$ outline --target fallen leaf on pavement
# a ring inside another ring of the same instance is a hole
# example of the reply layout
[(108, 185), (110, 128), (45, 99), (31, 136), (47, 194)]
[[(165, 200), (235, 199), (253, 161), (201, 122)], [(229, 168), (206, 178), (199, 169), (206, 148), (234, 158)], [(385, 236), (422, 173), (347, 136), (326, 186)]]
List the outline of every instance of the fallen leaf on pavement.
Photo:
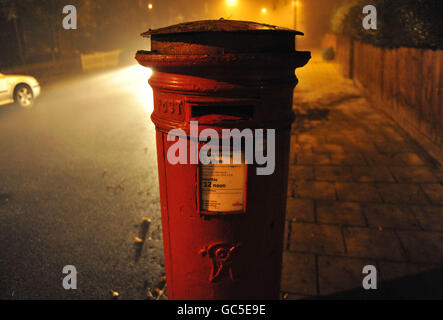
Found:
[(119, 293), (117, 291), (111, 290), (110, 291), (112, 295), (112, 297), (116, 298), (119, 297)]
[(143, 241), (141, 238), (137, 237), (135, 237), (134, 240), (136, 243), (142, 243)]

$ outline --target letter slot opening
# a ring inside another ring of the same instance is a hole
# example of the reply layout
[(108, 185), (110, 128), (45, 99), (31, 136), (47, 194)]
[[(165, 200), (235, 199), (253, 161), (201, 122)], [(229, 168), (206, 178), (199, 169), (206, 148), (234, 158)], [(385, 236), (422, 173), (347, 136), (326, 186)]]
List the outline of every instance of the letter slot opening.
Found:
[(254, 106), (250, 105), (242, 106), (234, 106), (230, 105), (226, 106), (218, 105), (199, 105), (191, 107), (191, 118), (197, 118), (201, 120), (205, 119), (232, 120), (249, 120), (253, 118), (254, 112)]

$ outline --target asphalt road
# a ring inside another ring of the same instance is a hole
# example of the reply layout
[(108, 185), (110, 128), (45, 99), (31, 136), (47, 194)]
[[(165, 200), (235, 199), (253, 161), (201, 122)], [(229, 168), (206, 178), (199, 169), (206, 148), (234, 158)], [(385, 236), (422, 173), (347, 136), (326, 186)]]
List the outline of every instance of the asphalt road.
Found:
[[(146, 299), (147, 288), (154, 290), (162, 285), (161, 278), (164, 274), (155, 141), (155, 130), (149, 118), (152, 108), (152, 92), (146, 83), (150, 70), (134, 66), (62, 80), (44, 88), (33, 110), (20, 110), (13, 106), (0, 107), (0, 299), (112, 299), (110, 289), (120, 293), (119, 299)], [(74, 265), (78, 273), (78, 290), (65, 290), (62, 285), (64, 265)], [(147, 233), (143, 235), (141, 221), (144, 216), (152, 220)], [(134, 239), (137, 235), (146, 238), (143, 244), (135, 244)]]

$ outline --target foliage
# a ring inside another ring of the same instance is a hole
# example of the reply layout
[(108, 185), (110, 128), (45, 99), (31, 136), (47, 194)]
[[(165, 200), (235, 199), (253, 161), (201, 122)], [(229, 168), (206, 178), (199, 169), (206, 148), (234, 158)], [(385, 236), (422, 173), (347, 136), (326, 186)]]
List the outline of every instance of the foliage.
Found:
[(332, 32), (336, 33), (337, 34), (344, 34), (344, 29), (345, 21), (348, 15), (350, 10), (357, 5), (358, 5), (359, 1), (357, 0), (352, 0), (354, 1), (345, 2), (341, 5), (336, 8), (332, 16), (331, 22), (331, 26)]
[(329, 61), (327, 60), (333, 60), (335, 56), (334, 49), (330, 47), (322, 50), (322, 56), (323, 60)]
[(322, 50), (321, 54), (324, 60), (328, 61), (329, 60), (334, 60), (335, 55), (334, 50), (333, 48), (326, 48)]
[[(140, 22), (146, 19), (146, 12), (140, 9), (142, 2), (138, 0), (72, 0), (68, 2), (57, 0), (0, 0), (0, 46), (10, 49), (0, 54), (0, 66), (8, 66), (12, 64), (53, 60), (86, 52), (110, 50), (125, 47), (129, 41), (137, 41), (141, 30)], [(77, 8), (78, 20), (78, 30), (64, 30), (62, 26), (63, 16), (62, 9), (67, 4), (73, 5)], [(24, 56), (21, 62), (16, 57)]]
[[(359, 0), (345, 3), (337, 9), (331, 21), (332, 31), (338, 34), (342, 34), (357, 40), (383, 47), (401, 47), (399, 46), (433, 49), (443, 49), (443, 7), (440, 0)], [(362, 21), (364, 17), (362, 10), (365, 5), (374, 5), (377, 9), (377, 30), (365, 30), (362, 26)]]

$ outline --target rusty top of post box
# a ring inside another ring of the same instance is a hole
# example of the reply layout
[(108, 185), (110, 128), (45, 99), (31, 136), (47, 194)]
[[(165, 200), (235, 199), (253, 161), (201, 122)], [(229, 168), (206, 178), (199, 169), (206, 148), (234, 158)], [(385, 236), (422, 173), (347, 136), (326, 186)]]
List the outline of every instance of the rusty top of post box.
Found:
[(282, 32), (290, 33), (296, 35), (304, 35), (303, 33), (295, 30), (280, 27), (272, 25), (257, 23), (256, 22), (232, 20), (226, 20), (222, 18), (218, 20), (207, 20), (188, 22), (178, 24), (153, 30), (149, 30), (141, 34), (146, 37), (151, 35), (172, 34), (194, 33), (211, 32), (246, 32), (257, 31), (261, 32), (265, 31)]
[(247, 68), (260, 66), (267, 67), (288, 69), (297, 68), (305, 65), (310, 58), (310, 52), (295, 52), (295, 36), (304, 34), (295, 30), (253, 22), (222, 19), (218, 20), (206, 20), (183, 23), (145, 32), (142, 36), (151, 38), (151, 51), (138, 51), (135, 58), (141, 65), (152, 67), (157, 70), (175, 68), (190, 68), (195, 71), (199, 68), (233, 66)]

